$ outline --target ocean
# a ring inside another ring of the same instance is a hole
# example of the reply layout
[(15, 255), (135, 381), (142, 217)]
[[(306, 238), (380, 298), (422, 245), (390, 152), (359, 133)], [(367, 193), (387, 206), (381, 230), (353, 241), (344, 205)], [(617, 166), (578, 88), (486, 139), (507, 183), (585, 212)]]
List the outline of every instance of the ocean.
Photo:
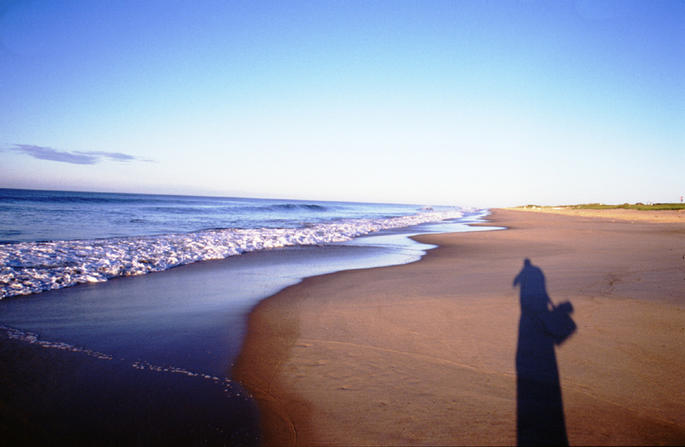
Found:
[(426, 207), (411, 205), (180, 196), (0, 189), (0, 298), (36, 293), (91, 282), (101, 282), (115, 277), (137, 275), (164, 270), (194, 262), (221, 259), (253, 251), (290, 246), (334, 244), (384, 230), (414, 226), (419, 224), (460, 218), (469, 213), (458, 207)]
[[(231, 377), (231, 367), (240, 352), (251, 309), (263, 299), (307, 277), (343, 270), (400, 264), (419, 260), (431, 246), (416, 242), (407, 236), (435, 232), (478, 231), (488, 229), (466, 225), (481, 220), (488, 211), (459, 207), (288, 200), (0, 189), (0, 310), (0, 334), (20, 348), (3, 351), (9, 344), (0, 344), (0, 354), (9, 356), (0, 374), (17, 378), (9, 390), (0, 389), (9, 406), (21, 407), (23, 414), (38, 417), (48, 409), (68, 407), (68, 416), (52, 410), (55, 426), (85, 443), (108, 436), (125, 444), (137, 439), (161, 444), (177, 438), (191, 443), (211, 439), (208, 443), (259, 444), (258, 417), (252, 398)], [(37, 393), (34, 385), (18, 392), (29, 380), (62, 384)], [(179, 404), (174, 417), (193, 426), (186, 430), (167, 415), (170, 400)], [(72, 415), (80, 415), (91, 419), (87, 436)], [(35, 364), (48, 357), (47, 368), (59, 377), (43, 374)], [(93, 417), (92, 405), (118, 417)], [(201, 407), (192, 423), (186, 421), (188, 408)], [(36, 361), (22, 367), (28, 355), (22, 351), (38, 352)], [(131, 413), (150, 424), (130, 426)], [(87, 392), (66, 392), (81, 387), (86, 376)], [(111, 396), (127, 396), (123, 403)], [(45, 436), (50, 440), (54, 434), (49, 429)], [(106, 390), (116, 383), (116, 393)], [(196, 433), (187, 439), (181, 432)]]

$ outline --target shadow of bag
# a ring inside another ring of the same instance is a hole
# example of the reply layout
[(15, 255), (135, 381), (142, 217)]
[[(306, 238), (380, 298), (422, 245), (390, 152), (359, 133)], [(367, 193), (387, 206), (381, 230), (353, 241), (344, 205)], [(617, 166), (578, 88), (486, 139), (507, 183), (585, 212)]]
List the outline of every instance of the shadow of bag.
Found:
[(554, 340), (555, 344), (560, 345), (565, 341), (576, 331), (577, 327), (570, 315), (573, 311), (573, 307), (571, 303), (567, 301), (554, 307), (551, 311), (543, 312), (540, 316), (546, 333), (548, 333)]

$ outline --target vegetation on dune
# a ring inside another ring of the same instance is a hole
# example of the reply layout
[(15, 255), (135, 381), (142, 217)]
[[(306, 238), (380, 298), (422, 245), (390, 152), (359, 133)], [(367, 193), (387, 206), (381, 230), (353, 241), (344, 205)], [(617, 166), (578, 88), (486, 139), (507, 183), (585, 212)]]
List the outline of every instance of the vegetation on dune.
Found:
[(552, 206), (524, 205), (523, 208), (554, 208), (577, 209), (591, 209), (595, 210), (610, 209), (621, 209), (644, 210), (685, 210), (685, 203), (661, 203), (645, 204), (640, 202), (633, 204), (626, 203), (622, 204), (614, 204), (616, 205), (595, 203), (570, 205)]

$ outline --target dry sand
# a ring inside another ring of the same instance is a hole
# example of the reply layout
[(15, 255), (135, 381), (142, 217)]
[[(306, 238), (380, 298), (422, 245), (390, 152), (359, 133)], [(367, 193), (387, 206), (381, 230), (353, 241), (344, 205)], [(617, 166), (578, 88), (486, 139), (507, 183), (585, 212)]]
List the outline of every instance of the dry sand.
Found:
[(504, 210), (496, 210), (490, 220), (510, 230), (421, 236), (419, 241), (440, 245), (415, 264), (342, 272), (307, 279), (260, 303), (251, 315), (247, 340), (234, 373), (255, 395), (260, 407), (266, 445), (511, 445), (516, 443), (516, 354), (519, 314), (518, 293), (511, 284), (526, 257), (543, 270), (552, 302), (572, 301), (578, 331), (557, 350), (568, 439), (571, 444), (685, 444), (685, 225), (681, 223), (650, 223)]

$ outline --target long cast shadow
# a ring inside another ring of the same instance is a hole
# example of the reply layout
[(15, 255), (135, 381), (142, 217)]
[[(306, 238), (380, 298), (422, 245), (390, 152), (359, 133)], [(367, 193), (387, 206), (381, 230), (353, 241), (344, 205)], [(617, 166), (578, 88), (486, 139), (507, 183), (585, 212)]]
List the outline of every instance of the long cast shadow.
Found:
[[(564, 303), (557, 312), (546, 290), (544, 274), (540, 268), (532, 264), (529, 259), (525, 259), (523, 268), (514, 279), (513, 286), (520, 286), (520, 299), (521, 311), (516, 359), (517, 381), (517, 437), (518, 445), (568, 445), (559, 375), (555, 351), (555, 344), (561, 344), (575, 329), (575, 325), (567, 314), (573, 311), (570, 303)], [(560, 313), (562, 318), (557, 318)]]

